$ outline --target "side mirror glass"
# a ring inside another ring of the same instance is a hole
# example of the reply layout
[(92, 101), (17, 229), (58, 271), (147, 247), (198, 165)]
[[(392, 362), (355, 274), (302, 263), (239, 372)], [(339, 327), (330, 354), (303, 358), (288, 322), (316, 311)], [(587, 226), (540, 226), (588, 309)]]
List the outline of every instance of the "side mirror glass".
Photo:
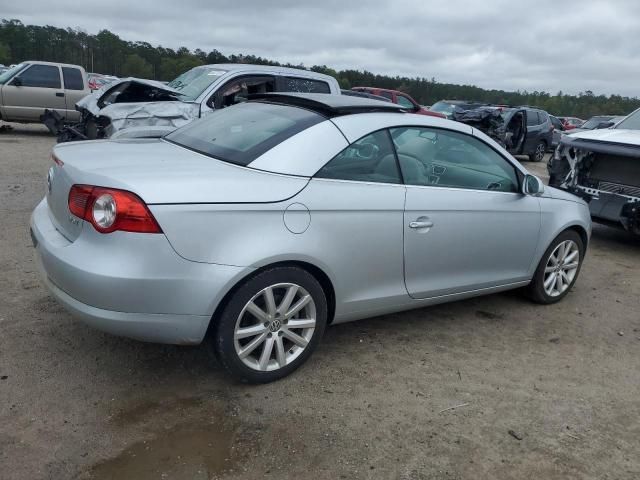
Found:
[(544, 192), (544, 184), (541, 179), (533, 175), (527, 174), (525, 177), (523, 184), (523, 192), (525, 195), (538, 196), (542, 195)]
[(17, 86), (22, 86), (22, 82), (20, 77), (18, 76), (17, 76), (11, 81), (12, 85)]

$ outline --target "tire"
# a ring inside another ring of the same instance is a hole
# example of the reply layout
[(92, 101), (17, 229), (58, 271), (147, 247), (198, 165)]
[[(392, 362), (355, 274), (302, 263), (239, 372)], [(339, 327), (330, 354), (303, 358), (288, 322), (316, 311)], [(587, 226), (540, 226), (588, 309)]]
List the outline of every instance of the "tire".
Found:
[[(557, 303), (567, 295), (575, 283), (580, 273), (585, 251), (584, 244), (579, 234), (573, 230), (566, 230), (555, 238), (545, 252), (540, 261), (531, 282), (527, 288), (529, 297), (536, 303), (545, 304)], [(557, 257), (563, 253), (559, 250), (561, 244), (565, 244), (565, 257), (555, 266), (551, 256)], [(556, 279), (560, 274), (560, 289), (556, 280), (551, 280), (554, 274)], [(569, 257), (577, 251), (577, 260)], [(574, 269), (565, 268), (576, 264)], [(549, 272), (547, 269), (556, 269)], [(545, 281), (550, 283), (545, 286)]]
[(535, 149), (533, 153), (529, 155), (529, 160), (533, 162), (538, 162), (543, 161), (545, 155), (547, 150), (547, 146), (546, 142), (542, 141), (537, 144)]
[[(320, 283), (309, 272), (297, 267), (273, 267), (243, 282), (234, 292), (217, 320), (212, 338), (214, 353), (223, 367), (232, 376), (243, 383), (268, 383), (285, 377), (302, 365), (314, 351), (323, 335), (327, 320), (327, 301)], [(294, 309), (303, 304), (297, 312), (289, 315)]]

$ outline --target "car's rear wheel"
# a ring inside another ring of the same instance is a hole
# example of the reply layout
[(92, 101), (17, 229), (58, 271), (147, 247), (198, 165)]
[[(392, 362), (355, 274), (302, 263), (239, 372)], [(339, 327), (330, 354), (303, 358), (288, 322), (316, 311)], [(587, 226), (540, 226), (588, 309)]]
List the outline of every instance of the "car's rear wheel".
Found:
[(549, 304), (557, 302), (566, 296), (577, 280), (581, 267), (585, 251), (583, 242), (579, 234), (572, 230), (567, 230), (555, 238), (542, 257), (531, 282), (528, 288), (530, 297), (538, 303)]
[(265, 271), (246, 281), (236, 289), (218, 319), (213, 340), (215, 352), (220, 362), (229, 373), (241, 381), (252, 383), (264, 383), (277, 380), (291, 373), (306, 361), (318, 344), (327, 322), (327, 302), (321, 285), (309, 272), (297, 267), (277, 267)]
[(537, 145), (533, 153), (529, 155), (530, 162), (531, 161), (539, 162), (543, 161), (545, 153), (546, 153), (547, 147), (546, 143), (544, 141), (540, 141)]

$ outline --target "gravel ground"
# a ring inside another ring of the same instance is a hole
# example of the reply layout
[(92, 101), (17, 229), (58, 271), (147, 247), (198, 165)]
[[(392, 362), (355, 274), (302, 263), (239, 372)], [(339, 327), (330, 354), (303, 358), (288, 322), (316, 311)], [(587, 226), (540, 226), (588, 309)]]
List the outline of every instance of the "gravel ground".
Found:
[[(178, 347), (140, 343), (99, 333), (74, 320), (54, 302), (39, 282), (28, 232), (29, 215), (43, 194), (53, 139), (39, 126), (16, 126), (13, 131), (0, 133), (0, 477), (4, 479), (124, 479), (288, 478), (515, 479), (639, 479), (640, 473), (640, 241), (623, 232), (596, 226), (581, 276), (572, 293), (560, 304), (544, 307), (531, 304), (515, 291), (332, 327), (308, 363), (287, 379), (264, 387), (233, 384), (210, 359), (204, 347)], [(544, 174), (544, 164), (525, 163), (534, 173)]]

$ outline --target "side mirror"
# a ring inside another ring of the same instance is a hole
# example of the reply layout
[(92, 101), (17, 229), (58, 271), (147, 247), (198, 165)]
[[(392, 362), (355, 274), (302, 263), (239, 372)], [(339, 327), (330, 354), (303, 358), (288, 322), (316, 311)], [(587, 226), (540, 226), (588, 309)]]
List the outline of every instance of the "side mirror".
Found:
[(19, 76), (15, 76), (11, 83), (11, 84), (15, 86), (22, 86), (22, 81), (20, 77)]
[(610, 121), (606, 121), (604, 122), (600, 122), (596, 128), (597, 129), (603, 129), (612, 127), (614, 124), (614, 122)]
[(545, 186), (541, 179), (533, 175), (527, 174), (524, 179), (522, 189), (522, 193), (526, 195), (537, 196), (541, 196), (544, 192)]

